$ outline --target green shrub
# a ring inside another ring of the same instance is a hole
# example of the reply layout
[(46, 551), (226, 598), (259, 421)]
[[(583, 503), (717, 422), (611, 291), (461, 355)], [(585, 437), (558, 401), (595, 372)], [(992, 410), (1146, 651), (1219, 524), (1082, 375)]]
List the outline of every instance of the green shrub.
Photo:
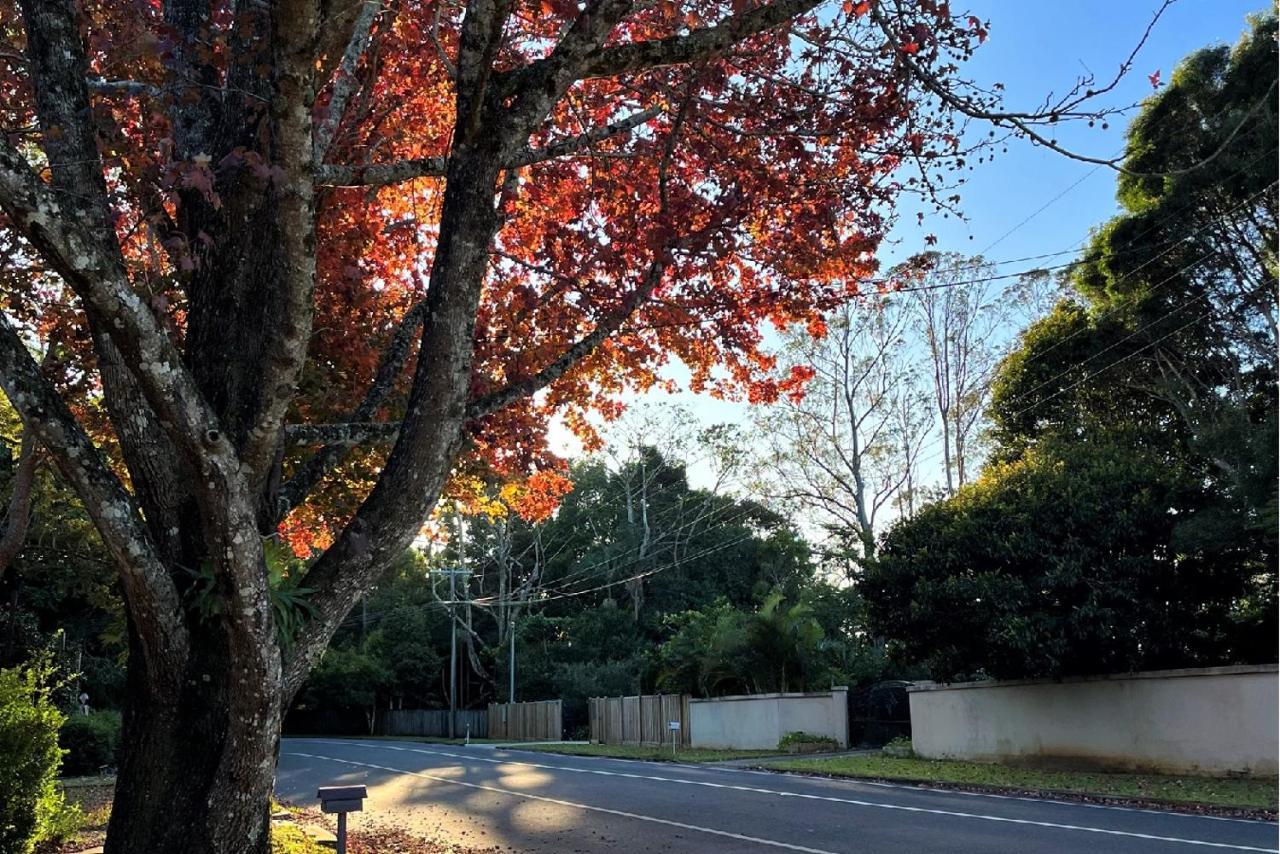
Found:
[(66, 752), (63, 762), (63, 773), (68, 776), (96, 774), (103, 766), (114, 766), (120, 739), (121, 717), (118, 711), (95, 711), (88, 715), (74, 714), (63, 723), (59, 736), (60, 745)]
[(77, 804), (67, 802), (64, 793), (61, 789), (54, 789), (38, 801), (36, 809), (36, 828), (32, 838), (37, 851), (52, 849), (76, 836), (86, 823), (86, 817), (82, 808)]
[(821, 744), (835, 750), (839, 749), (839, 743), (834, 739), (826, 736), (810, 734), (802, 731), (794, 731), (786, 733), (779, 742), (778, 749), (785, 750), (792, 745), (803, 744)]
[(40, 836), (46, 835), (60, 823), (58, 817), (64, 813), (62, 795), (55, 787), (61, 756), (58, 741), (58, 730), (64, 719), (52, 700), (55, 689), (54, 670), (48, 658), (36, 658), (26, 666), (0, 670), (0, 851), (28, 854)]

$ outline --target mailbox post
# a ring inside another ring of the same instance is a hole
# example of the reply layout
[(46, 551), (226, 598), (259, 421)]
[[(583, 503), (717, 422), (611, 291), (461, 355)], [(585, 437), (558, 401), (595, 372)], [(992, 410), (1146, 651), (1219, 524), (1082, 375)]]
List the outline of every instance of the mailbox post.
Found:
[(363, 800), (367, 795), (366, 787), (362, 785), (354, 786), (338, 786), (320, 787), (316, 793), (321, 802), (321, 810), (325, 813), (337, 814), (337, 854), (346, 854), (346, 816), (347, 812), (362, 811)]

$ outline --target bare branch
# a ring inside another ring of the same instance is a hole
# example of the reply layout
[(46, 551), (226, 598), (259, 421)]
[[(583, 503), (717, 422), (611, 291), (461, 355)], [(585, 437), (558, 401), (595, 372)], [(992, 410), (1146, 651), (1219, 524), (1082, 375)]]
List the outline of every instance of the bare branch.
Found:
[(528, 148), (507, 163), (507, 168), (516, 168), (570, 155), (588, 148), (594, 144), (635, 129), (647, 123), (663, 113), (663, 108), (654, 106), (637, 112), (605, 125), (591, 129), (582, 133), (539, 149)]
[(452, 80), (457, 80), (457, 67), (447, 53), (439, 37), (439, 31), (445, 2), (437, 2), (431, 32), (431, 38), (437, 54), (445, 68), (447, 76)]
[(969, 117), (990, 122), (999, 127), (1009, 127), (1037, 144), (1073, 160), (1102, 166), (1136, 177), (1170, 177), (1185, 174), (1204, 167), (1221, 155), (1234, 139), (1264, 106), (1274, 101), (1273, 92), (1278, 83), (1273, 82), (1266, 93), (1240, 120), (1217, 149), (1195, 164), (1180, 169), (1157, 173), (1144, 173), (1127, 169), (1121, 165), (1128, 153), (1112, 157), (1099, 157), (1082, 154), (1060, 144), (1052, 137), (1037, 129), (1036, 125), (1056, 122), (1063, 118), (1090, 118), (1097, 114), (1080, 109), (1085, 101), (1112, 90), (1130, 69), (1139, 51), (1149, 38), (1154, 27), (1174, 0), (1165, 0), (1152, 16), (1137, 44), (1123, 63), (1116, 77), (1105, 86), (1065, 100), (1057, 105), (1046, 105), (1042, 110), (1031, 112), (1006, 111), (995, 109), (958, 94), (907, 50), (903, 46), (880, 2), (871, 3), (871, 15), (901, 62), (925, 88), (947, 106)]
[(146, 96), (156, 98), (161, 97), (162, 93), (161, 89), (151, 84), (132, 80), (110, 80), (102, 78), (96, 78), (89, 81), (89, 88), (94, 92), (108, 94), (124, 94), (134, 96)]
[(384, 164), (352, 165), (322, 164), (316, 170), (317, 183), (327, 186), (383, 186), (425, 177), (443, 177), (447, 168), (447, 158), (443, 156), (408, 159)]

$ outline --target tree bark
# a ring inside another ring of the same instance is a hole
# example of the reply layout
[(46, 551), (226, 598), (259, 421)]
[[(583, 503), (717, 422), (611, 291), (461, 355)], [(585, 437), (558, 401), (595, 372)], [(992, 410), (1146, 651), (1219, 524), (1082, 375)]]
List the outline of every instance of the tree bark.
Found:
[(118, 773), (105, 850), (106, 854), (135, 854), (139, 852), (182, 852), (188, 854), (263, 854), (269, 852), (269, 805), (278, 743), (279, 719), (267, 721), (248, 737), (231, 724), (231, 708), (244, 705), (244, 693), (271, 695), (275, 707), (280, 708), (281, 685), (278, 676), (272, 684), (248, 685), (240, 679), (247, 669), (238, 664), (223, 633), (209, 624), (196, 634), (181, 686), (171, 691), (159, 686), (146, 667), (132, 631), (127, 681), (129, 699), (125, 710)]

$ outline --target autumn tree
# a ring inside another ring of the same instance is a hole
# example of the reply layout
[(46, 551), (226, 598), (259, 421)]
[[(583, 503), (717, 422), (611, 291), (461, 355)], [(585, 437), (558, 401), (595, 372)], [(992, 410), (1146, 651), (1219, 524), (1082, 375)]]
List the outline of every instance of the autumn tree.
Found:
[[(555, 464), (543, 442), (549, 413), (587, 432), (586, 412), (611, 409), (620, 390), (650, 387), (672, 357), (689, 365), (693, 388), (769, 400), (793, 383), (766, 376), (759, 323), (806, 321), (856, 292), (903, 190), (936, 191), (944, 165), (961, 153), (956, 110), (1033, 129), (1078, 114), (1084, 93), (1041, 115), (996, 113), (992, 97), (955, 81), (955, 69), (988, 33), (977, 17), (953, 16), (946, 2), (687, 2), (473, 0), (469, 3), (175, 0), (147, 4), (110, 0), (2, 0), (0, 17), (0, 185), (5, 311), (0, 320), (0, 386), (89, 513), (116, 568), (129, 622), (129, 704), (107, 852), (264, 852), (280, 717), (351, 607), (412, 540), (453, 474), (480, 465), (521, 476)], [(56, 337), (75, 359), (65, 371), (42, 370), (31, 349)], [(280, 535), (309, 560), (284, 571), (270, 544)]]

